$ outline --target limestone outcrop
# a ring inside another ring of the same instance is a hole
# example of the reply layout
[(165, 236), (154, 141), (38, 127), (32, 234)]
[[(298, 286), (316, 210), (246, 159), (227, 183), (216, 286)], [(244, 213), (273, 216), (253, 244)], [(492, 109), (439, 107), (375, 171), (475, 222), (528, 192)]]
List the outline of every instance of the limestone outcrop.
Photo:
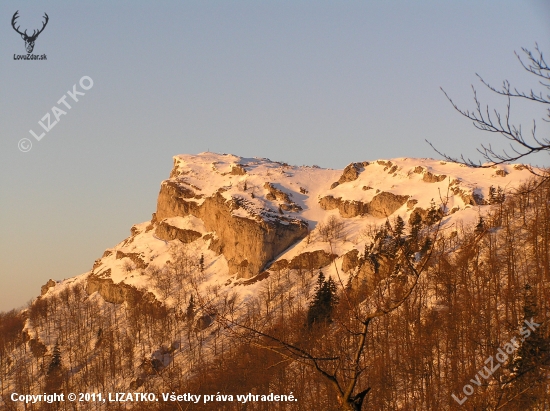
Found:
[(369, 203), (353, 200), (343, 200), (330, 195), (323, 197), (319, 200), (319, 204), (322, 209), (327, 210), (338, 209), (342, 218), (351, 218), (368, 214), (378, 218), (384, 218), (390, 216), (406, 202), (409, 196), (398, 195), (388, 192), (379, 192)]
[(166, 221), (161, 221), (157, 226), (155, 230), (155, 235), (162, 240), (169, 241), (177, 239), (178, 240), (185, 244), (193, 242), (197, 239), (202, 237), (202, 233), (192, 230), (179, 228), (171, 225)]
[(375, 196), (369, 204), (369, 213), (375, 217), (380, 218), (384, 218), (389, 216), (402, 206), (407, 201), (409, 197), (402, 195), (398, 195), (388, 192), (380, 192)]
[[(429, 211), (432, 198), (439, 198), (441, 185), (449, 178), (449, 204), (454, 208), (444, 214), (450, 218), (460, 218), (458, 211), (473, 205), (484, 205), (491, 181), (483, 171), (462, 169), (458, 166), (428, 159), (398, 159), (351, 163), (343, 170), (322, 169), (317, 166), (293, 166), (263, 158), (244, 158), (226, 154), (203, 153), (196, 155), (181, 155), (174, 157), (174, 165), (169, 178), (161, 184), (156, 210), (150, 221), (134, 225), (128, 238), (106, 251), (94, 264), (86, 279), (87, 293), (98, 293), (108, 302), (119, 303), (139, 298), (141, 290), (151, 290), (165, 301), (171, 301), (170, 290), (159, 291), (162, 278), (156, 275), (171, 273), (164, 269), (177, 260), (180, 251), (190, 256), (189, 263), (199, 270), (198, 277), (216, 280), (218, 275), (224, 285), (243, 286), (264, 280), (279, 270), (317, 270), (329, 266), (340, 255), (342, 272), (351, 275), (356, 285), (369, 288), (382, 276), (386, 275), (383, 261), (363, 261), (360, 256), (368, 236), (374, 227), (397, 215), (407, 222), (411, 216), (430, 222), (443, 217), (442, 208), (437, 215)], [(518, 173), (530, 175), (528, 170), (504, 165), (491, 176), (519, 181)], [(331, 218), (338, 218), (339, 234), (330, 238), (332, 252), (328, 252), (329, 236), (323, 234)], [(42, 294), (56, 292), (59, 287), (51, 279), (42, 289)], [(340, 222), (337, 213), (346, 220)]]
[(307, 252), (303, 253), (295, 257), (291, 260), (289, 264), (289, 268), (294, 269), (318, 269), (326, 266), (330, 264), (337, 256), (336, 254), (332, 254), (327, 252), (323, 250), (315, 250), (317, 251)]
[(327, 252), (323, 250), (316, 250), (302, 253), (296, 256), (289, 261), (285, 259), (279, 259), (271, 265), (269, 269), (272, 271), (280, 270), (285, 268), (309, 270), (318, 269), (325, 267), (338, 257), (338, 255)]
[(365, 167), (369, 165), (369, 162), (362, 162), (360, 163), (351, 163), (344, 169), (342, 174), (337, 182), (335, 182), (331, 185), (331, 189), (336, 187), (341, 184), (348, 182), (354, 181), (358, 178), (360, 173)]
[(320, 199), (319, 204), (322, 209), (327, 210), (338, 209), (342, 217), (347, 218), (351, 218), (367, 214), (369, 209), (368, 203), (364, 203), (359, 201), (351, 200), (343, 200), (340, 198), (336, 198), (331, 195), (324, 197)]
[(432, 173), (428, 171), (426, 171), (423, 176), (423, 180), (424, 182), (433, 183), (440, 182), (446, 179), (448, 177), (445, 175), (437, 175)]
[(145, 269), (148, 265), (143, 259), (143, 257), (138, 253), (126, 253), (121, 251), (117, 251), (116, 254), (116, 259), (119, 259), (128, 258), (134, 263), (136, 268), (141, 269)]
[(460, 198), (467, 205), (484, 205), (484, 198), (482, 194), (473, 190), (463, 189), (457, 186), (455, 186), (450, 189), (452, 193)]
[(44, 295), (48, 292), (50, 288), (55, 286), (56, 284), (57, 283), (53, 280), (51, 278), (48, 282), (41, 287), (41, 295)]
[(96, 292), (106, 301), (111, 303), (118, 304), (125, 302), (131, 305), (136, 304), (144, 304), (153, 305), (158, 307), (160, 303), (151, 292), (140, 290), (133, 286), (122, 282), (118, 283), (114, 283), (112, 279), (107, 277), (109, 273), (105, 272), (100, 275), (92, 274), (87, 277), (86, 286), (86, 291), (89, 296), (95, 292)]
[(192, 215), (202, 220), (206, 229), (215, 232), (219, 243), (219, 248), (228, 261), (229, 269), (231, 274), (238, 274), (239, 277), (250, 278), (260, 273), (265, 265), (288, 247), (307, 235), (308, 229), (307, 223), (298, 219), (288, 218), (284, 216), (264, 218), (260, 215), (244, 217), (231, 213), (242, 205), (237, 199), (228, 200), (221, 195), (222, 191), (218, 190), (212, 196), (196, 201), (197, 195), (186, 187), (183, 188), (174, 181), (167, 181), (162, 184), (158, 198), (156, 216), (157, 220), (161, 221), (166, 218)]
[(342, 270), (345, 274), (346, 273), (352, 270), (358, 266), (360, 261), (359, 260), (359, 252), (357, 249), (353, 249), (343, 255), (342, 264)]
[(343, 218), (351, 218), (367, 214), (369, 214), (377, 218), (384, 218), (390, 216), (408, 200), (409, 196), (404, 196), (382, 191), (374, 196), (370, 203), (364, 203), (360, 201), (348, 200), (344, 200), (329, 195), (321, 198), (319, 204), (323, 210), (333, 210), (337, 208)]
[(102, 278), (93, 274), (88, 277), (87, 281), (86, 290), (89, 295), (97, 291), (103, 298), (107, 302), (119, 304), (129, 299), (129, 295), (137, 291), (135, 288), (124, 283), (116, 284), (109, 278)]
[(298, 212), (303, 209), (298, 205), (291, 199), (289, 194), (275, 187), (273, 183), (265, 182), (264, 187), (268, 192), (265, 198), (272, 201), (277, 201), (281, 202), (280, 206), (282, 210), (287, 211), (294, 212)]

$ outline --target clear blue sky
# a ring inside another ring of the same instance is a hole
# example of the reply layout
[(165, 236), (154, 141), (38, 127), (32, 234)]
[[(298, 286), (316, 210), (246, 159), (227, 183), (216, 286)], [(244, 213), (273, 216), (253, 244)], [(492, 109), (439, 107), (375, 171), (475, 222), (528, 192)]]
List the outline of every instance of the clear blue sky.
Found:
[[(427, 137), (445, 152), (475, 156), (475, 146), (480, 142), (498, 143), (500, 139), (477, 131), (453, 110), (438, 87), (443, 86), (463, 108), (473, 108), (470, 84), (477, 84), (476, 71), (497, 85), (506, 78), (523, 87), (537, 86), (522, 70), (512, 52), (538, 43), (550, 54), (550, 7), (542, 1), (181, 1), (115, 1), (91, 2), (3, 0), (0, 4), (0, 303), (0, 311), (18, 307), (40, 292), (40, 286), (50, 278), (63, 279), (86, 272), (103, 251), (125, 238), (133, 224), (148, 220), (155, 207), (160, 182), (168, 177), (174, 154), (212, 151), (270, 158), (298, 165), (313, 164), (339, 169), (354, 161), (399, 157), (438, 157), (424, 141)], [(39, 143), (28, 133), (31, 128), (38, 134), (38, 122), (82, 76), (92, 77), (94, 84)], [(9, 22), (17, 9), (21, 28), (39, 28), (44, 11), (51, 20), (36, 41), (34, 54), (47, 54), (47, 61), (15, 61), (13, 54), (25, 54), (24, 43)], [(517, 105), (513, 115), (526, 122), (544, 115), (542, 107)], [(32, 150), (23, 154), (16, 145), (21, 138), (33, 139)], [(502, 108), (502, 102), (483, 92), (483, 100)], [(530, 160), (541, 165), (550, 165), (548, 154)]]

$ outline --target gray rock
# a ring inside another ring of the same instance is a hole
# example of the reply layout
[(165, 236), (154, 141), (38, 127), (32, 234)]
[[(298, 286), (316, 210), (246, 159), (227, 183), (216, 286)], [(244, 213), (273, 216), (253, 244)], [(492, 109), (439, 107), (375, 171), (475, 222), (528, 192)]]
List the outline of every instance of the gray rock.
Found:
[(362, 163), (350, 163), (343, 171), (343, 173), (338, 180), (338, 184), (342, 184), (348, 182), (353, 181), (357, 179), (360, 173), (364, 168), (364, 166), (368, 165), (368, 162), (364, 162)]
[(183, 229), (169, 225), (166, 221), (162, 221), (155, 229), (155, 235), (162, 240), (169, 241), (177, 239), (185, 244), (190, 243), (202, 237), (201, 233), (196, 231), (187, 229)]
[(205, 314), (207, 315), (203, 315), (198, 318), (195, 324), (195, 330), (201, 331), (209, 327), (213, 322), (213, 317), (209, 315)]
[[(207, 230), (216, 233), (217, 241), (216, 248), (227, 258), (230, 275), (236, 274), (240, 277), (250, 278), (262, 272), (265, 265), (290, 246), (307, 235), (308, 231), (308, 225), (304, 220), (271, 215), (271, 219), (264, 219), (260, 216), (248, 218), (233, 215), (231, 211), (237, 207), (234, 200), (226, 200), (219, 191), (204, 199), (200, 205), (192, 198), (181, 196), (179, 187), (171, 181), (162, 183), (157, 203), (156, 217), (158, 221), (171, 217), (192, 215), (202, 220)], [(240, 265), (246, 260), (246, 267)]]
[(335, 254), (331, 254), (323, 250), (315, 250), (317, 251), (307, 252), (303, 253), (295, 257), (291, 260), (289, 264), (289, 268), (294, 269), (319, 269), (328, 265), (338, 256)]
[(428, 171), (427, 170), (423, 176), (423, 180), (424, 182), (433, 183), (440, 182), (446, 179), (448, 177), (445, 175), (436, 175)]
[(356, 268), (359, 264), (359, 251), (356, 249), (354, 249), (344, 254), (342, 264), (342, 271), (346, 273)]
[(55, 286), (57, 282), (52, 279), (50, 279), (46, 284), (41, 287), (41, 295), (45, 295), (49, 290), (50, 288)]
[(407, 200), (409, 196), (398, 195), (388, 192), (381, 192), (376, 195), (369, 204), (368, 212), (375, 217), (380, 218), (384, 218), (389, 216), (402, 206)]

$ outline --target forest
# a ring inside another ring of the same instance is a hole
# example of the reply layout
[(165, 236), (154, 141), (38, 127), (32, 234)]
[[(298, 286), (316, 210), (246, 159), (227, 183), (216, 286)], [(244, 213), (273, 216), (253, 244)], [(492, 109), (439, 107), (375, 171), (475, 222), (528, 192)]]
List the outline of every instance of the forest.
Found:
[[(0, 313), (0, 406), (6, 410), (92, 410), (115, 409), (159, 410), (459, 410), (548, 410), (550, 399), (550, 180), (536, 177), (512, 193), (493, 192), (491, 210), (474, 225), (445, 225), (446, 214), (444, 205), (423, 217), (418, 215), (406, 222), (398, 217), (364, 233), (371, 239), (349, 275), (324, 276), (323, 269), (302, 270), (278, 267), (259, 278), (262, 292), (246, 299), (237, 292), (222, 292), (217, 286), (200, 293), (198, 286), (204, 279), (204, 256), (194, 254), (184, 246), (174, 248), (171, 263), (165, 267), (149, 267), (140, 274), (151, 276), (163, 299), (151, 298), (150, 293), (136, 291), (124, 304), (109, 304), (96, 294), (88, 295), (83, 279), (55, 294), (36, 298), (23, 310)], [(64, 402), (26, 404), (9, 400), (12, 393), (99, 393), (134, 392), (180, 394), (225, 395), (225, 401), (204, 403), (191, 401), (125, 402)], [(292, 395), (297, 401), (237, 401), (237, 395), (270, 395)], [(321, 230), (325, 241), (339, 241), (341, 222), (334, 220)]]

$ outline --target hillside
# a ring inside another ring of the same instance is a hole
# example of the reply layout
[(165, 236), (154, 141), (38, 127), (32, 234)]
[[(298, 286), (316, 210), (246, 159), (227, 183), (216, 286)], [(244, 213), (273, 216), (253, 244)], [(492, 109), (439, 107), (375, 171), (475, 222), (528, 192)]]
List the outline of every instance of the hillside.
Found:
[[(502, 166), (486, 169), (475, 169), (428, 159), (395, 159), (351, 164), (343, 170), (322, 169), (317, 167), (297, 167), (264, 159), (248, 159), (230, 155), (203, 153), (198, 155), (182, 155), (174, 157), (174, 166), (169, 179), (162, 182), (156, 211), (151, 220), (131, 227), (131, 236), (112, 248), (107, 249), (102, 257), (96, 261), (90, 273), (85, 274), (89, 294), (98, 291), (107, 301), (120, 303), (123, 299), (124, 289), (114, 290), (109, 284), (124, 284), (150, 290), (159, 297), (146, 276), (137, 275), (132, 268), (143, 270), (150, 266), (163, 267), (170, 258), (170, 247), (175, 243), (189, 244), (195, 255), (203, 254), (207, 263), (206, 271), (213, 280), (221, 283), (254, 277), (271, 265), (284, 260), (297, 266), (300, 254), (316, 253), (316, 268), (328, 265), (330, 252), (341, 256), (354, 249), (362, 251), (367, 239), (363, 234), (370, 226), (383, 224), (385, 219), (400, 216), (407, 222), (414, 211), (424, 215), (434, 202), (439, 208), (445, 201), (446, 225), (459, 220), (468, 224), (476, 221), (487, 206), (490, 186), (511, 190), (532, 176), (523, 166)], [(332, 252), (317, 230), (333, 215), (341, 218), (344, 224), (340, 241), (334, 243)]]
[[(410, 298), (391, 315), (377, 317), (368, 333), (367, 352), (357, 363), (369, 370), (356, 381), (374, 387), (367, 401), (377, 409), (455, 409), (453, 398), (483, 364), (483, 359), (509, 337), (523, 318), (526, 277), (539, 292), (533, 299), (547, 299), (548, 263), (548, 187), (542, 186), (526, 196), (517, 194), (533, 176), (522, 164), (474, 168), (428, 159), (393, 159), (351, 163), (343, 170), (322, 169), (316, 166), (294, 166), (265, 159), (205, 153), (175, 156), (170, 178), (162, 182), (153, 219), (132, 226), (130, 236), (103, 253), (89, 272), (64, 280), (53, 279), (43, 286), (41, 294), (24, 312), (4, 314), (1, 324), (5, 333), (0, 350), (1, 403), (5, 409), (24, 409), (8, 399), (11, 392), (34, 393), (55, 391), (172, 393), (283, 394), (295, 393), (296, 403), (250, 403), (249, 409), (338, 409), (329, 384), (314, 372), (308, 379), (301, 356), (281, 345), (262, 350), (269, 335), (333, 359), (351, 358), (355, 342), (355, 321), (349, 312), (367, 312), (389, 296), (399, 296), (414, 271), (419, 269)], [(322, 329), (305, 330), (324, 278), (334, 282), (336, 302)], [(124, 409), (243, 409), (230, 402), (196, 405), (186, 399), (155, 404), (127, 403)], [(464, 328), (477, 308), (484, 315), (477, 327), (486, 327), (490, 335), (479, 337), (479, 347), (463, 346), (462, 336), (477, 333)], [(69, 404), (30, 404), (28, 409), (72, 409)], [(351, 378), (346, 367), (327, 365), (342, 382)], [(107, 409), (114, 404), (85, 402), (77, 409)], [(433, 357), (428, 363), (410, 364), (405, 361)], [(460, 362), (452, 354), (459, 345), (463, 348)], [(461, 408), (473, 410), (474, 396)], [(435, 332), (438, 321), (447, 328)], [(395, 395), (383, 391), (387, 383)], [(426, 375), (419, 371), (431, 363)], [(459, 324), (447, 319), (450, 312)], [(392, 374), (381, 374), (382, 365)], [(538, 307), (537, 316), (548, 308)]]

